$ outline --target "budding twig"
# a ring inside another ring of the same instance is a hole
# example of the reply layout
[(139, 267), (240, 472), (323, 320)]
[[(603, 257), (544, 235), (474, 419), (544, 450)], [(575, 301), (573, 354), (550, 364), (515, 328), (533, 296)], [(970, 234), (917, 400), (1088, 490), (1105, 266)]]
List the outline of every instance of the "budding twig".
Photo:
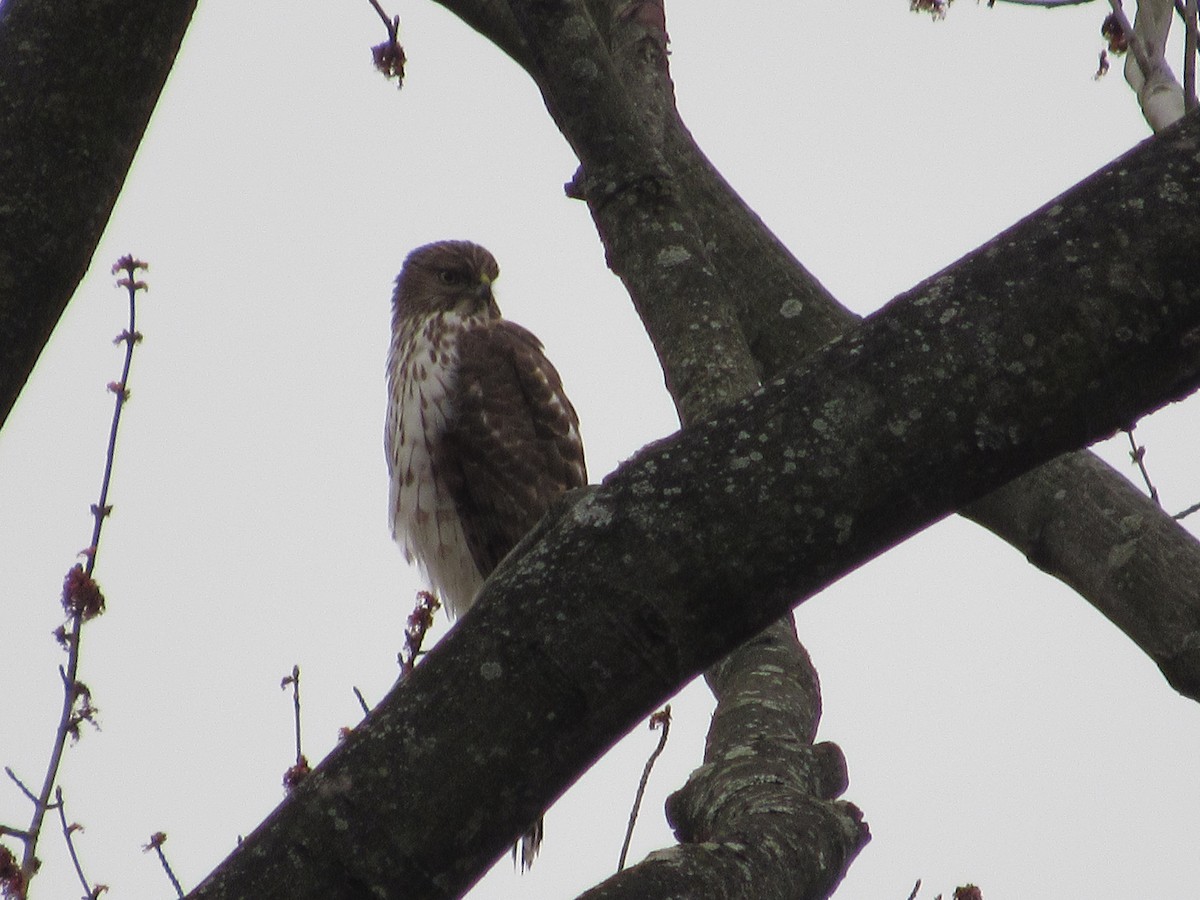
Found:
[(434, 615), (441, 605), (436, 596), (427, 591), (419, 591), (413, 611), (409, 615), (405, 632), (405, 649), (397, 656), (401, 671), (400, 677), (401, 681), (410, 674), (415, 666), (417, 658), (422, 653), (421, 648), (424, 639), (433, 622)]
[(73, 833), (83, 831), (83, 827), (77, 823), (68, 824), (65, 811), (65, 803), (61, 787), (57, 787), (55, 791), (55, 802), (54, 807), (57, 809), (62, 831), (75, 871), (87, 897), (97, 897), (104, 889), (103, 885), (92, 886), (83, 871), (73, 840)]
[[(72, 567), (64, 580), (61, 599), (68, 621), (56, 631), (56, 637), (67, 652), (67, 664), (60, 671), (63, 687), (63, 698), (58, 726), (41, 788), (36, 797), (10, 772), (10, 776), (34, 803), (31, 822), (22, 839), (24, 844), (18, 895), (23, 897), (38, 866), (36, 851), (46, 813), (53, 807), (51, 801), (68, 736), (77, 739), (81, 722), (94, 720), (95, 713), (89, 689), (78, 680), (82, 625), (104, 611), (104, 598), (93, 578), (103, 526), (112, 508), (107, 502), (122, 409), (129, 396), (128, 386), (134, 347), (142, 338), (136, 330), (136, 299), (138, 292), (148, 290), (146, 283), (137, 279), (137, 273), (148, 268), (146, 263), (128, 255), (119, 259), (112, 269), (113, 274), (124, 273), (116, 284), (127, 289), (129, 309), (128, 327), (114, 341), (126, 345), (121, 380), (108, 384), (115, 400), (98, 503), (92, 505), (93, 525), (90, 543), (81, 553), (85, 561)], [(105, 886), (88, 887), (75, 859), (77, 870), (90, 896), (97, 896)], [(73, 860), (76, 856), (64, 821), (64, 830)]]
[(300, 685), (300, 670), (298, 665), (294, 665), (291, 675), (281, 679), (280, 689), (286, 689), (291, 686), (293, 693), (294, 725), (295, 735), (296, 759), (295, 764), (286, 771), (283, 780), (284, 785), (289, 791), (295, 788), (311, 771), (307, 760), (302, 751)]
[(152, 834), (148, 843), (142, 847), (143, 852), (155, 851), (163, 869), (175, 890), (178, 898), (183, 898), (185, 894), (164, 853), (162, 846), (167, 838), (166, 833), (161, 831)]

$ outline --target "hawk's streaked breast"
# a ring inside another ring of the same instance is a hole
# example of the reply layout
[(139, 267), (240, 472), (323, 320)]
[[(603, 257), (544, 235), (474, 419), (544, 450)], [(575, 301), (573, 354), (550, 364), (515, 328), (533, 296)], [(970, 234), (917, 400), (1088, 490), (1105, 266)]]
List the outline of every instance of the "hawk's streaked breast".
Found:
[(452, 412), (451, 399), (456, 382), (458, 360), (457, 337), (467, 324), (460, 315), (446, 313), (419, 320), (394, 343), (389, 356), (389, 400), (385, 438), (390, 480), (390, 508), (393, 538), (400, 544), (407, 560), (418, 563), (452, 615), (460, 615), (468, 608), (483, 579), (468, 550), (458, 511), (438, 469), (437, 454)]

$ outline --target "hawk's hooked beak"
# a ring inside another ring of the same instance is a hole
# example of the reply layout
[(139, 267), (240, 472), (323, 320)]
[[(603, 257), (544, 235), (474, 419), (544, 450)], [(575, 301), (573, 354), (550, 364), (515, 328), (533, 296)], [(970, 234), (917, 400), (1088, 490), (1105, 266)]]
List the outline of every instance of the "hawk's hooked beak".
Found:
[(494, 316), (499, 317), (499, 310), (493, 294), (492, 283), (484, 277), (480, 282), (472, 291), (472, 295), (476, 302), (476, 312), (481, 313), (488, 310)]

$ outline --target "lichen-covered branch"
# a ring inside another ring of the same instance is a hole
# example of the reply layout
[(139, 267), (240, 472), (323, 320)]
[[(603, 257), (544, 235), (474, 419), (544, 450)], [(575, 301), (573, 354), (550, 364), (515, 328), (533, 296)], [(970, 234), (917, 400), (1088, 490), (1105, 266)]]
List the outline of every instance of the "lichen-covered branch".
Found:
[[(1064, 451), (1099, 438), (1200, 384), (1200, 259), (1190, 250), (1200, 238), (1200, 118), (1190, 117), (872, 317), (760, 391), (645, 451), (537, 529), (488, 581), (476, 606), (416, 670), (192, 896), (200, 900), (240, 897), (454, 896), (466, 889), (588, 764), (681, 684), (778, 619), (788, 608), (908, 535)], [(1146, 236), (1121, 257), (1110, 254), (1118, 226)], [(1040, 260), (1020, 283), (1009, 276), (1027, 260)], [(1079, 255), (1064, 264), (1064, 243)]]
[(695, 895), (697, 885), (704, 885), (707, 894), (727, 898), (775, 896), (804, 900), (828, 897), (870, 835), (856, 807), (838, 800), (848, 781), (841, 749), (827, 742), (813, 746), (820, 710), (817, 674), (798, 643), (789, 617), (784, 618), (710, 668), (708, 677), (719, 702), (701, 766), (668, 802), (669, 816), (681, 844), (653, 854), (633, 870), (615, 876), (583, 895), (586, 900), (608, 900)]
[[(849, 327), (858, 319), (835, 300), (754, 215), (699, 150), (676, 112), (661, 39), (642, 19), (614, 15), (614, 52), (631, 102), (662, 146), (677, 188), (675, 194), (697, 227), (706, 253), (705, 262), (730, 289), (727, 294), (762, 377), (772, 377)], [(1101, 495), (1122, 496), (1129, 492), (1128, 480), (1089, 454), (1088, 465), (1057, 465), (1025, 475), (1003, 494), (1013, 511), (996, 502), (972, 511), (971, 516), (1030, 556), (1037, 555), (1026, 537), (1053, 529), (1052, 522), (1039, 517), (1050, 514), (1078, 524), (1072, 531), (1076, 549), (1047, 570), (1077, 590), (1156, 661), (1174, 688), (1200, 701), (1200, 660), (1177, 650), (1189, 645), (1200, 626), (1200, 602), (1177, 569), (1153, 566), (1148, 557), (1137, 556), (1127, 564), (1138, 570), (1137, 578), (1108, 582), (1102, 591), (1092, 573), (1104, 570), (1113, 547), (1106, 540), (1122, 528), (1117, 506), (1092, 504), (1087, 498)], [(1189, 570), (1200, 568), (1200, 542), (1161, 510), (1143, 510), (1138, 514), (1154, 524), (1155, 539), (1171, 558), (1185, 561)], [(656, 303), (651, 284), (626, 281), (643, 309)], [(639, 254), (641, 247), (615, 244), (608, 249)], [(1029, 268), (1021, 265), (1012, 275), (1019, 280)], [(1015, 528), (1014, 510), (1027, 517)], [(1137, 583), (1140, 589), (1128, 594), (1123, 586)], [(638, 272), (637, 262), (624, 264), (629, 271)], [(632, 4), (608, 4), (624, 10)]]

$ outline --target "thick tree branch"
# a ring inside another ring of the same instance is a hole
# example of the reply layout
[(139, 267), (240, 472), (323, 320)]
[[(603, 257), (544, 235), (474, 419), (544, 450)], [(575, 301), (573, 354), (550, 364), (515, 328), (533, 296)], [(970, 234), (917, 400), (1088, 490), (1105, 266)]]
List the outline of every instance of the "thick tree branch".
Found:
[[(1200, 261), (1191, 250), (1200, 238), (1200, 118), (1190, 117), (952, 267), (899, 299), (791, 372), (706, 422), (650, 447), (592, 492), (541, 526), (493, 576), (476, 606), (413, 674), (193, 896), (197, 898), (270, 897), (451, 896), (462, 892), (591, 761), (680, 684), (780, 617), (788, 608), (925, 525), (1068, 449), (1097, 439), (1200, 384)], [(1009, 276), (1030, 260), (1039, 261), (1017, 291)], [(1113, 255), (1126, 229), (1144, 238)]]
[(582, 189), (607, 251), (609, 265), (626, 284), (662, 362), (669, 389), (684, 422), (704, 416), (729, 399), (743, 395), (757, 383), (757, 374), (722, 284), (705, 260), (706, 252), (694, 221), (680, 201), (674, 177), (658, 143), (646, 137), (644, 124), (629, 99), (622, 81), (582, 0), (513, 0), (510, 5), (527, 42), (546, 103), (559, 127), (583, 164)]
[[(657, 349), (685, 425), (756, 387), (760, 371), (737, 323), (736, 286), (707, 261), (706, 229), (692, 216), (691, 201), (664, 137), (677, 118), (667, 64), (665, 14), (661, 0), (591, 0), (559, 4), (513, 2), (546, 102), (584, 166), (575, 186), (587, 200), (612, 268), (622, 277)], [(677, 803), (679, 832), (686, 842), (597, 890), (631, 896), (669, 895), (668, 880), (698, 878), (691, 884), (738, 884), (747, 895), (778, 894), (795, 897), (823, 897), (835, 886), (869, 835), (856, 809), (832, 803), (834, 796), (814, 794), (808, 765), (779, 765), (783, 758), (806, 761), (841, 754), (832, 744), (820, 758), (811, 748), (819, 707), (819, 684), (788, 615), (772, 632), (773, 678), (764, 678), (762, 642), (733, 651), (709, 680), (718, 701), (710, 742), (733, 743), (731, 723), (760, 726), (744, 733), (735, 753), (717, 753), (681, 794), (695, 800)], [(794, 703), (796, 690), (811, 692), (812, 703)], [(778, 710), (778, 716), (747, 716), (748, 711)], [(653, 173), (645, 181), (624, 174), (641, 170)], [(698, 801), (720, 801), (720, 808), (699, 809)], [(782, 675), (789, 670), (806, 682), (799, 686)], [(769, 807), (769, 815), (757, 815), (759, 802)], [(575, 77), (582, 70), (596, 78)], [(623, 139), (615, 148), (612, 134)]]
[[(590, 0), (587, 9), (596, 28), (592, 29), (580, 4), (557, 21), (544, 15), (547, 5), (528, 6), (524, 17), (528, 40), (522, 46), (539, 48), (524, 64), (542, 88), (552, 114), (584, 164), (582, 183), (613, 269), (622, 276), (660, 352), (669, 383), (677, 361), (709, 352), (703, 341), (677, 326), (688, 323), (688, 311), (669, 279), (693, 268), (712, 273), (732, 307), (755, 360), (741, 365), (743, 380), (751, 368), (769, 377), (854, 324), (856, 317), (837, 303), (745, 205), (700, 151), (677, 113), (666, 57), (666, 27), (661, 2)], [(1188, 583), (1174, 570), (1152, 566), (1145, 557), (1132, 560), (1128, 568), (1140, 571), (1153, 591), (1123, 592), (1128, 578), (1102, 591), (1088, 573), (1105, 570), (1112, 546), (1107, 540), (1120, 520), (1114, 506), (1087, 505), (1087, 496), (1132, 493), (1126, 480), (1087, 453), (1091, 466), (1051, 465), (1024, 477), (998, 502), (977, 511), (974, 515), (1029, 554), (1028, 536), (1048, 531), (1034, 516), (1056, 509), (1075, 524), (1080, 551), (1059, 557), (1066, 567), (1054, 570), (1128, 633), (1157, 662), (1175, 687), (1200, 699), (1200, 657), (1180, 651), (1200, 629), (1200, 602), (1183, 594)], [(664, 164), (658, 190), (619, 206), (589, 190), (596, 183), (589, 173), (609, 166), (610, 134), (623, 133), (641, 151), (656, 150)], [(1171, 555), (1200, 563), (1200, 545), (1176, 523), (1156, 512), (1150, 514), (1158, 539), (1171, 547)], [(659, 265), (665, 247), (636, 235), (692, 236), (668, 254), (687, 257), (672, 272)], [(637, 869), (621, 876), (620, 890), (635, 892), (661, 884), (658, 865), (644, 884)], [(569, 73), (586, 62), (593, 72), (609, 72), (603, 93)], [(567, 24), (581, 40), (562, 39)], [(717, 352), (736, 352), (738, 346), (729, 342)], [(680, 406), (686, 423), (688, 407)]]
[[(1192, 699), (1200, 698), (1200, 622), (1196, 593), (1200, 580), (1200, 559), (1195, 540), (1180, 540), (1181, 533), (1191, 538), (1127, 480), (1105, 477), (1112, 470), (1092, 453), (1069, 453), (967, 507), (963, 514), (990, 529), (1024, 553), (1032, 564), (1060, 579), (1094, 602), (1126, 635), (1135, 636), (1175, 690)], [(1047, 475), (1047, 482), (1073, 485), (1069, 495), (1047, 489), (1030, 490), (1028, 481)], [(1094, 555), (1097, 546), (1110, 548), (1098, 562)]]
[[(660, 353), (669, 380), (679, 361), (711, 352), (730, 354), (740, 349), (732, 341), (711, 349), (681, 326), (689, 322), (688, 309), (670, 280), (693, 269), (712, 274), (733, 308), (756, 362), (742, 362), (742, 379), (752, 366), (768, 378), (854, 324), (854, 320), (773, 236), (707, 160), (678, 116), (667, 64), (665, 23), (660, 3), (594, 0), (588, 5), (608, 48), (600, 46), (579, 4), (552, 4), (571, 11), (557, 20), (544, 15), (547, 4), (530, 5), (525, 14), (526, 44), (535, 48), (532, 70), (552, 113), (583, 164), (582, 184), (612, 267), (624, 280)], [(1187, 652), (1200, 632), (1200, 604), (1180, 570), (1154, 565), (1146, 554), (1125, 560), (1126, 577), (1101, 583), (1092, 573), (1107, 571), (1114, 545), (1108, 540), (1124, 526), (1117, 506), (1088, 503), (1089, 496), (1131, 496), (1128, 481), (1085, 452), (1083, 465), (1055, 464), (1024, 476), (997, 501), (972, 512), (978, 520), (1031, 556), (1030, 536), (1050, 533), (1054, 527), (1038, 518), (1054, 510), (1074, 525), (1071, 536), (1080, 542), (1050, 570), (1084, 595), (1152, 657), (1175, 688), (1200, 700), (1200, 655)], [(610, 167), (610, 134), (627, 135), (641, 151), (656, 150), (664, 163), (657, 191), (618, 205), (592, 192), (593, 172)], [(1184, 529), (1158, 511), (1142, 512), (1164, 555), (1200, 566), (1200, 544)], [(615, 68), (603, 91), (569, 74), (584, 62), (596, 73)], [(674, 251), (640, 237), (646, 234), (670, 239), (686, 235)], [(683, 262), (673, 269), (659, 264), (666, 253)], [(1012, 271), (1018, 281), (1032, 268), (1023, 264)], [(621, 877), (636, 892), (636, 871)], [(566, 40), (561, 32), (569, 26), (578, 40)]]
[(50, 0), (5, 0), (0, 6), (0, 214), (0, 422), (2, 426), (63, 309), (84, 274), (107, 221), (194, 10), (196, 0), (90, 0), (86, 3), (63, 3)]
[(733, 898), (789, 897), (797, 900), (828, 897), (869, 835), (856, 808), (834, 800), (846, 789), (847, 775), (841, 749), (829, 743), (812, 746), (821, 710), (817, 675), (806, 653), (799, 647), (790, 615), (785, 617), (712, 667), (707, 675), (719, 702), (701, 766), (668, 802), (669, 816), (682, 844), (656, 853), (634, 868), (620, 873), (581, 895), (586, 900), (645, 900), (650, 897), (694, 897), (702, 884), (706, 896)]
[[(1061, 553), (1047, 571), (1066, 582), (1118, 626), (1161, 668), (1172, 686), (1188, 697), (1200, 701), (1200, 657), (1186, 652), (1200, 632), (1200, 600), (1180, 572), (1200, 570), (1200, 542), (1162, 511), (1137, 501), (1127, 480), (1085, 450), (1086, 460), (1061, 462), (1027, 474), (1005, 490), (1003, 498), (971, 510), (969, 515), (1033, 559), (1043, 553), (1031, 538), (1061, 530), (1055, 522), (1071, 522), (1072, 553)], [(858, 318), (839, 304), (769, 231), (706, 159), (677, 115), (663, 48), (657, 47), (652, 29), (638, 38), (636, 21), (626, 19), (614, 39), (631, 99), (643, 118), (659, 118), (658, 131), (676, 183), (675, 195), (683, 199), (707, 254), (705, 261), (727, 286), (744, 334), (765, 377), (771, 377), (853, 325)], [(1125, 529), (1131, 502), (1162, 553), (1184, 568), (1158, 566), (1141, 553), (1126, 562), (1127, 576), (1100, 582), (1095, 573), (1106, 572), (1114, 545), (1108, 540)], [(630, 280), (631, 290), (644, 295), (640, 307), (655, 303), (650, 283)], [(1126, 498), (1123, 503), (1094, 503), (1092, 497)], [(1010, 277), (1020, 281), (1030, 265), (1017, 266)]]

